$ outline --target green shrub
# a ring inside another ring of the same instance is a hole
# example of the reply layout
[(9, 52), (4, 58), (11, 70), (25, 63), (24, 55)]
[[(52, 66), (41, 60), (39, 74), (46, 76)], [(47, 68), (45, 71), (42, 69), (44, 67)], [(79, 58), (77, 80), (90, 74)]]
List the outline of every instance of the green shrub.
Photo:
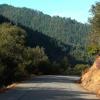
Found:
[(87, 66), (89, 65), (82, 64), (78, 64), (74, 66), (76, 67), (73, 68), (73, 74), (77, 75), (81, 75), (83, 70), (84, 70), (89, 67)]

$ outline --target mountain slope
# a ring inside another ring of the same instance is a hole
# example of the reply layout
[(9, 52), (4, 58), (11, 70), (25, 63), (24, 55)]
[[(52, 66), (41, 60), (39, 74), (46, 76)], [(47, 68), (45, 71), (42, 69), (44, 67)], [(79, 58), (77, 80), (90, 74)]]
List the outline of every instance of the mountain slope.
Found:
[[(90, 28), (91, 27), (87, 24), (83, 24), (69, 18), (64, 18), (57, 16), (52, 17), (48, 15), (44, 14), (41, 12), (30, 9), (23, 7), (25, 8), (19, 8), (7, 5), (0, 5), (0, 15), (1, 15), (7, 18), (12, 22), (17, 25), (20, 25), (28, 28), (32, 30), (30, 33), (28, 30), (28, 34), (32, 34), (31, 35), (35, 32), (32, 33), (32, 31), (38, 32), (36, 33), (41, 33), (41, 34), (53, 39), (55, 42), (56, 40), (56, 45), (62, 49), (62, 51), (69, 53), (72, 57), (73, 56), (79, 60), (84, 60), (86, 55), (85, 49), (87, 42), (87, 38)], [(46, 51), (49, 46), (52, 50), (56, 49), (51, 47), (53, 46), (46, 44), (47, 40), (45, 41), (43, 42), (43, 40), (43, 38), (41, 39), (38, 38), (33, 40), (30, 36), (28, 43), (29, 41), (29, 45), (34, 46), (35, 42), (31, 42), (40, 40), (41, 43), (42, 41), (44, 46), (45, 45), (48, 46), (43, 48), (46, 48)], [(56, 51), (54, 57), (56, 54), (57, 56), (58, 54), (58, 59), (61, 54), (62, 56), (61, 52), (59, 55), (59, 53), (57, 54), (57, 49), (54, 51)], [(69, 50), (67, 49), (70, 49), (70, 52), (66, 52)], [(72, 48), (69, 48), (70, 46)], [(53, 44), (52, 42), (51, 44)], [(51, 51), (50, 49), (49, 51)], [(77, 51), (78, 49), (78, 53)], [(38, 43), (37, 44), (38, 46)]]
[[(87, 24), (83, 24), (78, 22), (74, 20), (72, 20), (69, 18), (62, 18), (58, 16), (51, 17), (51, 16), (43, 14), (42, 12), (37, 11), (26, 8), (17, 8), (12, 6), (6, 5), (0, 5), (0, 14), (6, 17), (17, 24), (19, 23), (20, 24), (30, 28), (34, 30), (39, 30), (37, 31), (42, 32), (47, 35), (61, 41), (66, 44), (67, 41), (67, 43), (70, 42), (70, 43), (83, 42), (78, 40), (80, 40), (80, 36), (82, 36), (82, 37), (88, 33), (88, 28), (89, 28)], [(76, 36), (76, 40), (75, 38)]]

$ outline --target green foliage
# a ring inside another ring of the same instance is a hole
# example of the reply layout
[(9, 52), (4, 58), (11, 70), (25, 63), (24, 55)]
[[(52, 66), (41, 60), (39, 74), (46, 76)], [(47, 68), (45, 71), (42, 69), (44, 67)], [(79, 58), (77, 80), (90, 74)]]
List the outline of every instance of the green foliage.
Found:
[(73, 70), (73, 74), (77, 75), (81, 75), (83, 71), (87, 68), (88, 68), (88, 65), (82, 64), (79, 64), (75, 65), (75, 66)]
[(89, 55), (93, 55), (97, 54), (100, 50), (100, 48), (95, 44), (93, 45), (88, 46), (87, 50)]
[(22, 54), (24, 49), (25, 37), (25, 33), (26, 35), (25, 31), (18, 27), (14, 26), (11, 25), (11, 24), (3, 23), (5, 24), (1, 24), (0, 27), (0, 60), (1, 64), (0, 68), (1, 72), (1, 75), (4, 79), (3, 78), (4, 82), (4, 83), (8, 83), (13, 80), (14, 80), (15, 77), (15, 80), (18, 74), (15, 73), (18, 73), (18, 71), (21, 71), (19, 76), (22, 75), (23, 75), (24, 71), (24, 66), (20, 66), (23, 64), (23, 59)]
[(14, 25), (12, 25), (8, 23), (3, 23), (5, 24), (0, 24), (0, 84), (5, 84), (5, 85), (10, 83), (14, 81), (22, 79), (22, 78), (27, 76), (27, 75), (32, 73), (37, 74), (40, 72), (46, 73), (46, 70), (44, 70), (48, 65), (49, 64), (49, 60), (47, 56), (44, 51), (44, 48), (37, 46), (35, 48), (31, 48), (26, 46), (26, 32), (22, 29)]
[[(38, 74), (36, 73), (41, 72), (41, 69), (39, 67), (41, 64), (41, 68), (42, 67), (46, 66), (47, 62), (49, 62), (49, 60), (46, 54), (45, 53), (43, 48), (41, 46), (41, 48), (38, 46), (34, 48), (27, 48), (24, 52), (24, 54), (25, 58), (24, 56), (25, 60), (24, 62), (26, 63), (27, 67), (26, 68), (29, 74), (30, 73), (33, 73), (36, 74), (34, 73)], [(43, 65), (44, 65), (45, 66), (43, 66)]]
[[(14, 23), (18, 25), (20, 24), (21, 25), (28, 28), (33, 29), (29, 32), (28, 33), (29, 37), (28, 42), (32, 47), (36, 46), (36, 44), (40, 46), (40, 47), (42, 46), (44, 47), (46, 52), (50, 59), (51, 60), (56, 60), (56, 61), (61, 59), (66, 55), (71, 54), (72, 57), (74, 53), (74, 56), (77, 60), (77, 54), (79, 59), (80, 57), (82, 61), (85, 61), (85, 57), (82, 56), (86, 55), (85, 47), (87, 43), (87, 37), (90, 30), (90, 26), (88, 24), (84, 24), (80, 23), (75, 20), (73, 20), (70, 18), (62, 18), (58, 16), (51, 17), (51, 16), (43, 14), (42, 12), (37, 11), (25, 8), (17, 8), (12, 6), (6, 5), (1, 5), (0, 8), (0, 15), (2, 15), (7, 18)], [(35, 31), (39, 31), (34, 35), (34, 31), (31, 35), (30, 34), (32, 30)], [(39, 32), (43, 33), (41, 34), (39, 34), (38, 38), (35, 38), (35, 37), (38, 33)], [(48, 43), (47, 37), (51, 37), (49, 39), (50, 43)], [(42, 38), (43, 35), (47, 36), (45, 37), (46, 39)], [(51, 41), (56, 40), (57, 42), (55, 43)], [(76, 55), (78, 49), (79, 51), (79, 56), (77, 53)], [(33, 35), (33, 39), (32, 37)], [(53, 39), (50, 39), (51, 38)], [(49, 45), (51, 46), (48, 46)], [(68, 51), (69, 50), (71, 51)]]
[(96, 4), (92, 6), (91, 10), (92, 16), (90, 20), (91, 26), (92, 27), (91, 34), (89, 36), (89, 46), (88, 50), (89, 54), (90, 54), (94, 55), (99, 53), (100, 51), (100, 2), (97, 2)]
[(44, 50), (44, 48), (40, 48), (38, 45), (36, 48), (33, 48), (33, 54), (35, 55), (33, 55), (35, 59), (34, 60), (34, 64), (36, 65), (43, 61), (47, 61), (48, 59), (48, 58), (45, 53)]
[(67, 57), (65, 57), (61, 60), (60, 65), (60, 73), (67, 75), (69, 72), (68, 72), (71, 66)]

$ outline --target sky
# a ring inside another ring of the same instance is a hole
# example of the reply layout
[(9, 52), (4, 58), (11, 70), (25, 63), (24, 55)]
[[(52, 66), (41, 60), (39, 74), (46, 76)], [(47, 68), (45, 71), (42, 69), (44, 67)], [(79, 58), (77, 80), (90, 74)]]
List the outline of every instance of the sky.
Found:
[(41, 11), (46, 14), (53, 16), (59, 15), (57, 16), (65, 17), (69, 18), (69, 17), (83, 23), (87, 23), (88, 21), (88, 19), (91, 14), (89, 11), (91, 7), (91, 5), (95, 4), (95, 3), (100, 0), (0, 0), (0, 4), (8, 4), (18, 7), (25, 7)]

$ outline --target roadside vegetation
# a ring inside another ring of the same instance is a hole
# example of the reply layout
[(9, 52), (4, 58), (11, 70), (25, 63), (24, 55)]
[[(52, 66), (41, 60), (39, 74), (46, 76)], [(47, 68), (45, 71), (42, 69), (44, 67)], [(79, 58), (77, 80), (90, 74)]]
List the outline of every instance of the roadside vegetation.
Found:
[(36, 11), (25, 8), (17, 8), (7, 5), (0, 5), (0, 87), (5, 86), (14, 82), (25, 79), (27, 77), (28, 77), (33, 74), (37, 75), (52, 74), (73, 75), (80, 75), (84, 69), (88, 68), (96, 55), (97, 54), (99, 53), (100, 49), (100, 45), (99, 41), (100, 39), (99, 35), (100, 31), (100, 16), (99, 11), (100, 13), (100, 2), (99, 2), (95, 4), (97, 5), (92, 6), (92, 7), (91, 11), (93, 15), (90, 19), (90, 24), (83, 24), (69, 18), (62, 18), (58, 16), (52, 17), (48, 15), (46, 15), (41, 12)]

